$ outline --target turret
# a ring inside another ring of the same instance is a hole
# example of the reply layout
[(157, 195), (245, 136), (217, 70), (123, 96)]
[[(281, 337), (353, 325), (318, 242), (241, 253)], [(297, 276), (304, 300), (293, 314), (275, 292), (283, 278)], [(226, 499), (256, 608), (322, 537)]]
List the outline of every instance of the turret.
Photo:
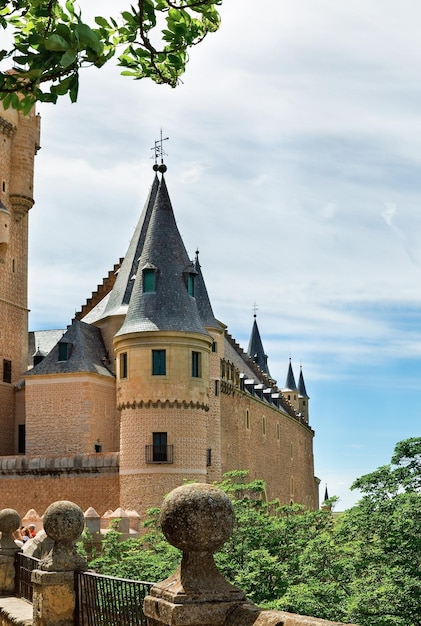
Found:
[[(188, 256), (176, 224), (163, 174), (157, 188), (136, 270), (136, 274), (124, 322), (114, 338), (114, 347), (117, 364), (117, 405), (121, 413), (120, 450), (121, 488), (121, 506), (132, 509), (157, 505), (163, 494), (182, 482), (183, 478), (206, 482), (207, 434), (207, 413), (209, 409), (209, 360), (214, 340), (205, 328), (199, 312), (195, 291), (198, 272)], [(141, 484), (144, 495), (143, 503), (137, 501)], [(162, 175), (166, 168), (161, 166)]]
[(291, 361), (290, 357), (287, 375), (285, 385), (282, 391), (287, 400), (290, 402), (296, 412), (299, 412), (299, 400), (298, 398), (299, 394), (294, 375)]
[(308, 405), (309, 401), (309, 397), (307, 393), (302, 370), (302, 368), (300, 365), (300, 372), (298, 385), (299, 401), (299, 410), (303, 417), (307, 424), (309, 420), (309, 407)]
[(14, 386), (19, 380), (27, 365), (28, 319), (27, 283), (28, 243), (28, 224), (27, 213), (34, 203), (33, 192), (34, 157), (39, 147), (39, 118), (33, 109), (27, 116), (13, 109), (4, 110), (0, 109), (0, 318), (1, 322), (0, 337), (0, 398), (0, 455), (14, 454), (15, 448), (15, 436), (14, 411), (15, 399)]
[(254, 314), (254, 321), (251, 335), (248, 348), (248, 354), (253, 361), (259, 366), (262, 372), (266, 374), (270, 377), (270, 374), (267, 362), (268, 357), (265, 353), (262, 342), (257, 323), (256, 318), (256, 314)]

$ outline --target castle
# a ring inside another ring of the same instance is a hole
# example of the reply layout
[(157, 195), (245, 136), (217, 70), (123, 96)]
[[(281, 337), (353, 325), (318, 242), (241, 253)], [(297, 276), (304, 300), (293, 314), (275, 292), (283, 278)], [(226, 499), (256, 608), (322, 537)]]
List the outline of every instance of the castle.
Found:
[(255, 317), (248, 352), (244, 352), (214, 315), (197, 254), (191, 261), (178, 230), (166, 184), (164, 164), (156, 165), (152, 187), (124, 259), (115, 266), (64, 331), (27, 332), (27, 306), (28, 211), (33, 205), (34, 157), (39, 146), (39, 117), (33, 112), (26, 117), (14, 110), (0, 111), (0, 368), (0, 508), (12, 505), (22, 514), (32, 507), (41, 512), (54, 500), (64, 499), (76, 502), (84, 510), (92, 505), (99, 513), (119, 507), (143, 513), (147, 507), (160, 505), (163, 495), (187, 480), (212, 483), (229, 470), (248, 470), (250, 479), (261, 478), (267, 482), (267, 497), (284, 503), (299, 502), (313, 509), (318, 507), (318, 480), (314, 475), (312, 429), (309, 424), (308, 399), (302, 371), (296, 384), (290, 361), (285, 388), (279, 389), (271, 376)]

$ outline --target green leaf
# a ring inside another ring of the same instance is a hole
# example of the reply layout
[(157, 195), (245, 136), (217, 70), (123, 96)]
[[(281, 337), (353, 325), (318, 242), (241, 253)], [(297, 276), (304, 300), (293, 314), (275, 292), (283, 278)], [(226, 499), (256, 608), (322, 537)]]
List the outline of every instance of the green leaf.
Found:
[(51, 34), (45, 41), (45, 49), (52, 51), (66, 51), (69, 47), (69, 43), (61, 36), (57, 34)]
[(60, 63), (63, 68), (67, 68), (76, 62), (77, 58), (77, 56), (74, 52), (73, 50), (68, 50), (63, 55), (60, 60)]

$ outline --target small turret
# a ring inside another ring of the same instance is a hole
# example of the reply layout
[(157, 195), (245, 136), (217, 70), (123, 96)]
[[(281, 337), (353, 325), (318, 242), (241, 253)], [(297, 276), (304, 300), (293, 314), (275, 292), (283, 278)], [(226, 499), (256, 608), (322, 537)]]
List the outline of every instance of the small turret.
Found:
[(307, 424), (309, 420), (309, 409), (308, 405), (309, 397), (307, 393), (302, 370), (302, 366), (300, 366), (300, 372), (298, 385), (299, 401), (299, 410), (303, 417)]
[(259, 366), (262, 372), (266, 374), (270, 377), (269, 369), (267, 363), (268, 358), (264, 350), (256, 319), (256, 314), (255, 312), (253, 326), (248, 348), (248, 354), (253, 361)]
[(299, 394), (294, 375), (291, 361), (291, 357), (289, 360), (289, 365), (286, 379), (285, 386), (282, 390), (283, 394), (297, 412), (299, 411), (299, 405), (298, 396)]

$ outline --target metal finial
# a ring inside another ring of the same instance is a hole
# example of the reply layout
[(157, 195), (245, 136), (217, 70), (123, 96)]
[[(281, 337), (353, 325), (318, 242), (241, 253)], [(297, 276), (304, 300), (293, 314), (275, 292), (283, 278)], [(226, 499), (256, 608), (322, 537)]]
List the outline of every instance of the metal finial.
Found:
[(258, 317), (257, 316), (257, 313), (258, 307), (256, 303), (254, 303), (253, 306), (254, 318)]
[[(155, 161), (153, 168), (154, 171), (159, 171), (163, 174), (167, 169), (167, 168), (163, 160), (164, 155), (167, 156), (163, 148), (163, 141), (168, 140), (169, 136), (164, 138), (162, 132), (162, 127), (160, 130), (160, 139), (154, 142), (154, 147), (150, 149), (154, 151), (154, 156), (152, 157)], [(158, 160), (160, 157), (160, 163), (158, 166)]]

